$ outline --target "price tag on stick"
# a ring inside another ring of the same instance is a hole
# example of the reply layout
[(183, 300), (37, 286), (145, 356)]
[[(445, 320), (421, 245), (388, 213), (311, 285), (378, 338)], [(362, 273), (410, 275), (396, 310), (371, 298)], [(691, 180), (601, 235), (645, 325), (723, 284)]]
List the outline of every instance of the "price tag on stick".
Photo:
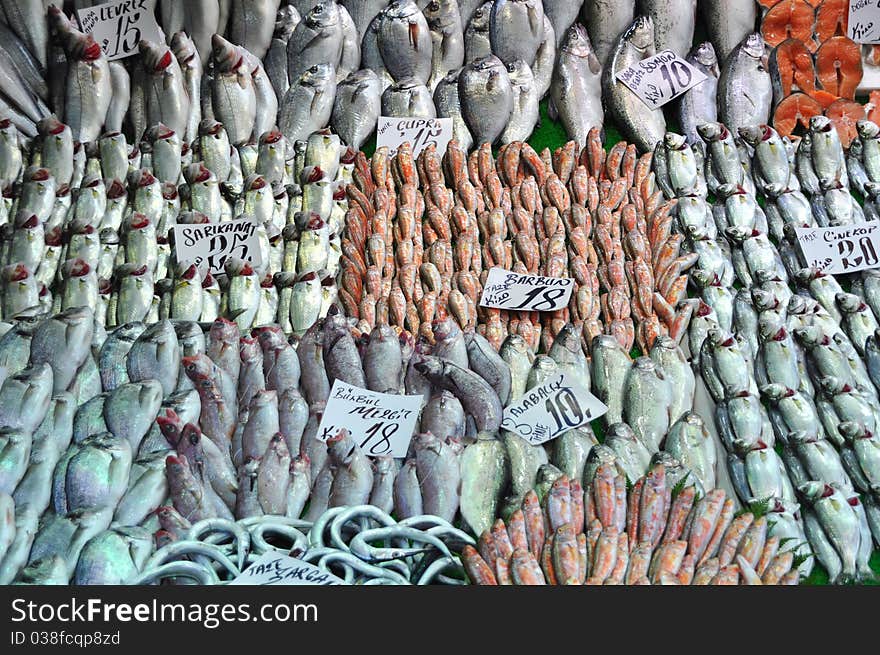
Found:
[(181, 224), (173, 226), (175, 256), (178, 262), (191, 261), (204, 271), (208, 270), (213, 276), (224, 272), (224, 263), (231, 257), (242, 259), (256, 266), (261, 264), (260, 246), (256, 223), (251, 218), (219, 223), (191, 224)]
[(671, 51), (665, 50), (621, 71), (616, 74), (616, 78), (636, 94), (648, 106), (656, 109), (666, 104), (707, 79), (704, 73)]
[(570, 278), (560, 278), (531, 275), (523, 275), (500, 268), (493, 268), (489, 271), (479, 306), (521, 311), (556, 311), (567, 306), (573, 290), (574, 280)]
[(326, 586), (347, 584), (345, 581), (332, 574), (320, 569), (315, 565), (283, 554), (277, 551), (271, 550), (266, 552), (255, 561), (237, 577), (228, 584), (235, 585), (249, 585), (256, 586), (279, 585), (317, 585)]
[(542, 444), (559, 436), (566, 431), (579, 427), (604, 414), (608, 408), (573, 378), (566, 373), (560, 373), (547, 382), (529, 390), (525, 395), (504, 409), (501, 427), (517, 434), (534, 445)]
[(880, 43), (880, 0), (850, 0), (847, 27), (847, 36), (857, 43), (868, 44)]
[(807, 265), (829, 274), (848, 273), (880, 267), (880, 222), (867, 222), (857, 224), (833, 227), (795, 228), (797, 239)]
[(91, 35), (100, 46), (104, 55), (109, 60), (121, 59), (137, 53), (139, 43), (142, 39), (164, 44), (164, 38), (155, 18), (155, 10), (156, 0), (120, 0), (77, 10), (77, 17), (82, 31)]
[(386, 394), (363, 389), (336, 379), (318, 429), (318, 439), (325, 441), (336, 434), (341, 428), (345, 428), (368, 456), (375, 457), (385, 455), (400, 457), (406, 456), (410, 441), (415, 430), (423, 400), (422, 396)]
[(452, 118), (428, 118), (406, 117), (402, 118), (388, 117), (379, 117), (377, 129), (377, 147), (389, 147), (389, 155), (393, 156), (404, 142), (409, 142), (412, 147), (414, 159), (429, 145), (434, 145), (438, 154), (443, 155), (453, 135)]

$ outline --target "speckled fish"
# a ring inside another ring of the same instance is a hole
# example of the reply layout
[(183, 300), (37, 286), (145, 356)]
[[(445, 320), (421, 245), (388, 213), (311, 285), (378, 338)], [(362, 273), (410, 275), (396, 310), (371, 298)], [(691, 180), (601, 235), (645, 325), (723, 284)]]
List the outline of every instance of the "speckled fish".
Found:
[(731, 53), (722, 67), (718, 81), (717, 98), (720, 121), (735, 134), (739, 128), (769, 122), (772, 97), (771, 79), (763, 62), (765, 44), (761, 34), (753, 33), (745, 38)]
[(602, 82), (604, 102), (609, 114), (621, 128), (627, 140), (631, 141), (643, 152), (653, 151), (658, 141), (662, 139), (666, 130), (665, 121), (662, 110), (650, 108), (637, 97), (632, 91), (616, 78), (616, 74), (655, 54), (653, 21), (648, 17), (640, 15), (618, 39), (607, 64), (604, 68)]
[(580, 145), (584, 145), (591, 128), (603, 126), (604, 113), (601, 101), (602, 85), (601, 79), (602, 67), (599, 59), (595, 53), (585, 28), (579, 24), (575, 24), (564, 34), (553, 70), (551, 85), (551, 95), (555, 109), (570, 139), (577, 141)]

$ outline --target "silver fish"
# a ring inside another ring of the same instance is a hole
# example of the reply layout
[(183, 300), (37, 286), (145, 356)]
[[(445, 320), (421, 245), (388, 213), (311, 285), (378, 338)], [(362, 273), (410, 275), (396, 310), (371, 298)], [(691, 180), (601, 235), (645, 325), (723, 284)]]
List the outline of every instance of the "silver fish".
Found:
[(648, 17), (639, 15), (626, 31), (621, 34), (604, 69), (602, 81), (604, 101), (610, 115), (618, 124), (629, 141), (634, 143), (643, 152), (652, 151), (666, 132), (665, 121), (662, 110), (652, 109), (643, 103), (632, 91), (616, 78), (617, 73), (655, 54), (653, 21)]
[(424, 15), (413, 0), (396, 0), (377, 16), (378, 24), (378, 46), (384, 66), (393, 79), (398, 82), (404, 79), (415, 78), (420, 84), (426, 84), (431, 76), (432, 64), (432, 39), (430, 30)]
[(504, 63), (508, 64), (518, 59), (530, 66), (534, 63), (537, 51), (543, 38), (544, 11), (543, 3), (537, 0), (494, 0), (490, 16), (489, 34), (492, 52)]
[(431, 33), (432, 47), (432, 60), (431, 75), (427, 83), (428, 87), (434, 92), (439, 82), (449, 73), (460, 69), (464, 63), (464, 38), (461, 18), (457, 0), (431, 0), (424, 9), (424, 16)]
[(539, 120), (539, 105), (540, 97), (533, 71), (521, 60), (517, 60), (507, 65), (508, 72), (513, 94), (513, 109), (507, 126), (500, 137), (501, 144), (527, 140), (534, 130)]
[(718, 114), (722, 123), (735, 134), (739, 128), (769, 122), (770, 115), (772, 92), (769, 75), (763, 63), (765, 42), (759, 33), (751, 33), (731, 53), (722, 67), (717, 90)]
[(495, 142), (504, 130), (513, 110), (513, 91), (507, 71), (503, 63), (494, 54), (468, 63), (459, 75), (458, 92), (464, 118), (474, 137), (475, 145)]
[(604, 113), (601, 101), (602, 85), (601, 78), (602, 66), (591, 45), (586, 29), (579, 23), (568, 29), (561, 44), (553, 71), (551, 86), (551, 96), (556, 110), (569, 138), (583, 145), (590, 129), (603, 126)]
[(212, 38), (212, 57), (214, 64), (214, 72), (211, 84), (211, 94), (213, 111), (216, 118), (225, 128), (233, 145), (243, 144), (250, 138), (253, 131), (256, 114), (256, 93), (250, 73), (239, 48), (216, 33)]
[(710, 42), (704, 42), (694, 47), (687, 55), (686, 61), (706, 75), (707, 79), (683, 94), (678, 103), (678, 118), (681, 131), (687, 138), (690, 145), (696, 145), (702, 143), (696, 126), (709, 122), (715, 122), (717, 118), (717, 85), (720, 72), (715, 50)]
[(308, 69), (296, 80), (291, 79), (291, 86), (281, 102), (278, 118), (278, 127), (290, 143), (304, 139), (311, 133), (326, 126), (332, 116), (333, 102), (336, 92), (336, 76), (334, 68), (329, 64), (324, 63), (315, 65)]
[(458, 81), (460, 70), (451, 72), (438, 82), (434, 90), (433, 99), (438, 118), (453, 118), (453, 137), (464, 151), (470, 151), (473, 144), (473, 137), (463, 117), (459, 96)]
[(362, 69), (351, 74), (337, 85), (331, 118), (331, 126), (344, 142), (358, 151), (375, 130), (377, 121), (381, 111), (382, 84), (378, 76), (371, 69)]

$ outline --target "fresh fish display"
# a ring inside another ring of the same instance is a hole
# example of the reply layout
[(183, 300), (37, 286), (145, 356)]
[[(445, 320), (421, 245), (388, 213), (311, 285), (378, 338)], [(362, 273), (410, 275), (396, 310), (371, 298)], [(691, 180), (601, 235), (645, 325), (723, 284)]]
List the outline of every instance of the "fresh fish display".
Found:
[[(834, 276), (803, 256), (796, 228), (861, 227), (880, 217), (880, 113), (854, 100), (864, 72), (880, 55), (843, 37), (846, 3), (775, 3), (758, 16), (753, 2), (561, 2), (542, 0), (343, 2), (215, 1), (160, 5), (161, 39), (136, 43), (128, 57), (113, 62), (57, 3), (4, 3), (0, 18), (0, 452), (0, 584), (228, 583), (266, 550), (290, 551), (353, 584), (487, 583), (506, 584), (795, 584), (807, 576), (839, 583), (870, 581), (873, 548), (880, 543), (880, 412), (880, 277), (876, 268)], [(378, 456), (346, 421), (320, 431), (337, 381), (380, 394), (417, 396), (421, 406), (407, 445)], [(650, 108), (615, 75), (669, 48), (708, 77), (666, 107)], [(445, 147), (426, 132), (394, 149), (371, 146), (379, 117), (453, 119), (453, 139)], [(491, 269), (510, 271), (534, 287), (529, 310), (483, 306)], [(599, 417), (537, 399), (537, 388), (566, 376), (608, 407)], [(527, 425), (507, 422), (514, 402), (576, 421), (543, 444), (520, 437)]]
[(797, 548), (768, 533), (768, 517), (747, 512), (734, 516), (734, 502), (720, 489), (709, 489), (698, 495), (694, 486), (671, 486), (670, 477), (662, 463), (657, 463), (627, 491), (623, 475), (608, 463), (600, 465), (586, 488), (564, 475), (558, 478), (541, 503), (535, 491), (529, 491), (522, 506), (505, 521), (499, 520), (480, 536), (476, 546), (466, 546), (461, 550), (462, 562), (472, 585), (755, 585), (798, 584)]

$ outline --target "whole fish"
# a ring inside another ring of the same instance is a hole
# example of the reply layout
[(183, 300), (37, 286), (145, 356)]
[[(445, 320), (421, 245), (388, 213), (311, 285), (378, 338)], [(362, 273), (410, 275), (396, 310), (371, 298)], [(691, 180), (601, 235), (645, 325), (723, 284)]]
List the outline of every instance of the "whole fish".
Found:
[(492, 54), (489, 32), (490, 26), (490, 18), (494, 0), (489, 0), (477, 6), (464, 28), (465, 63), (469, 63), (475, 60)]
[(330, 65), (334, 70), (339, 66), (343, 43), (343, 34), (339, 6), (334, 2), (319, 2), (308, 11), (294, 29), (287, 43), (287, 68), (288, 80), (291, 85), (306, 71), (317, 65)]
[(212, 57), (214, 64), (213, 78), (211, 82), (211, 96), (213, 111), (217, 120), (222, 123), (233, 145), (243, 144), (250, 138), (253, 131), (257, 108), (256, 94), (252, 78), (240, 49), (216, 33), (212, 38)]
[(569, 138), (584, 146), (590, 129), (603, 126), (604, 114), (601, 101), (602, 85), (602, 66), (592, 46), (586, 30), (581, 24), (575, 24), (570, 27), (564, 35), (553, 70), (551, 86), (551, 95), (554, 106)]
[(434, 90), (433, 100), (438, 118), (452, 118), (453, 137), (464, 151), (470, 151), (473, 144), (473, 138), (463, 116), (459, 94), (458, 80), (461, 70), (456, 70), (451, 72), (438, 82)]
[(301, 16), (295, 7), (291, 5), (285, 5), (280, 8), (275, 18), (274, 32), (267, 52), (263, 60), (264, 67), (278, 99), (283, 97), (289, 86), (289, 81), (287, 67), (287, 48), (289, 40), (295, 28), (301, 20)]
[(432, 45), (432, 59), (431, 74), (427, 84), (433, 93), (440, 81), (449, 73), (460, 69), (464, 63), (464, 40), (462, 23), (457, 0), (433, 0), (427, 4), (423, 11), (431, 35)]
[(735, 134), (739, 128), (769, 122), (770, 115), (772, 92), (770, 77), (763, 63), (765, 44), (761, 34), (751, 33), (733, 49), (722, 67), (717, 92), (718, 114), (722, 123)]
[(191, 143), (196, 137), (198, 133), (198, 127), (201, 120), (201, 91), (203, 71), (203, 65), (197, 49), (192, 40), (183, 32), (177, 32), (171, 38), (170, 45), (182, 74), (186, 93), (189, 98), (189, 111), (186, 122), (186, 129), (181, 135), (186, 143)]
[(436, 357), (427, 356), (415, 365), (416, 369), (425, 376), (435, 385), (451, 392), (458, 398), (467, 413), (473, 417), (479, 431), (496, 432), (501, 423), (502, 413), (502, 404), (495, 390), (476, 373)]
[(70, 126), (75, 140), (84, 143), (95, 141), (100, 135), (111, 100), (112, 91), (110, 69), (100, 46), (91, 36), (73, 30), (64, 42), (69, 64), (66, 86), (64, 122)]
[(539, 120), (539, 106), (540, 96), (532, 69), (521, 60), (516, 60), (507, 65), (509, 79), (511, 84), (513, 95), (513, 109), (508, 124), (499, 139), (502, 144), (517, 141), (525, 141), (530, 137)]
[(705, 42), (696, 46), (687, 54), (686, 59), (690, 64), (702, 72), (708, 78), (701, 83), (685, 92), (678, 101), (678, 117), (680, 128), (690, 144), (695, 145), (702, 143), (697, 128), (700, 124), (717, 121), (717, 101), (716, 97), (719, 72), (718, 60), (714, 48), (710, 42)]
[(290, 87), (281, 102), (278, 118), (278, 127), (290, 143), (304, 139), (313, 132), (326, 126), (331, 117), (336, 89), (336, 74), (332, 65), (324, 63), (313, 66), (305, 71), (296, 80), (292, 79)]
[(430, 29), (423, 13), (413, 0), (396, 0), (377, 16), (378, 24), (378, 48), (386, 69), (393, 79), (398, 82), (404, 79), (414, 78), (422, 84), (427, 84), (432, 72), (432, 38)]
[[(415, 455), (415, 469), (421, 492), (421, 511), (450, 520), (455, 516), (459, 508), (461, 480), (461, 468), (459, 460), (462, 448), (458, 442), (450, 440), (444, 442), (429, 433), (421, 433), (412, 438)], [(401, 485), (396, 486), (397, 498), (405, 508), (413, 509), (417, 508), (414, 490), (408, 487), (412, 477), (406, 475), (407, 467), (406, 463), (397, 476), (403, 476)]]
[(663, 372), (649, 357), (639, 357), (633, 364), (625, 380), (623, 398), (623, 418), (633, 429), (636, 435), (651, 453), (659, 451), (660, 444), (670, 425), (669, 413), (674, 393), (672, 385)]
[(459, 75), (458, 86), (458, 93), (463, 116), (474, 137), (475, 146), (485, 143), (492, 144), (498, 139), (504, 130), (513, 110), (513, 91), (507, 71), (503, 63), (494, 54), (468, 63)]
[(139, 47), (146, 75), (145, 95), (147, 116), (147, 124), (151, 126), (162, 123), (178, 134), (185, 134), (190, 113), (190, 98), (185, 88), (183, 75), (178, 61), (168, 46), (141, 40)]
[(653, 151), (657, 144), (663, 137), (666, 130), (663, 112), (658, 109), (652, 109), (640, 100), (632, 91), (616, 78), (617, 73), (655, 54), (653, 21), (648, 16), (638, 16), (626, 31), (621, 34), (604, 69), (602, 81), (604, 102), (609, 113), (621, 129), (628, 140), (632, 142), (643, 152)]
[(518, 60), (523, 60), (529, 67), (534, 63), (537, 51), (543, 37), (544, 11), (543, 3), (538, 0), (494, 0), (490, 16), (489, 34), (492, 53), (506, 65)]
[(507, 468), (504, 445), (494, 435), (480, 432), (475, 442), (466, 447), (460, 458), (461, 472), (461, 487), (460, 512), (465, 525), (475, 534), (480, 534), (490, 528), (496, 517), (500, 495), (507, 482)]
[(358, 151), (374, 131), (381, 109), (382, 84), (378, 76), (371, 69), (362, 69), (351, 74), (337, 85), (331, 118), (331, 126), (344, 142)]

